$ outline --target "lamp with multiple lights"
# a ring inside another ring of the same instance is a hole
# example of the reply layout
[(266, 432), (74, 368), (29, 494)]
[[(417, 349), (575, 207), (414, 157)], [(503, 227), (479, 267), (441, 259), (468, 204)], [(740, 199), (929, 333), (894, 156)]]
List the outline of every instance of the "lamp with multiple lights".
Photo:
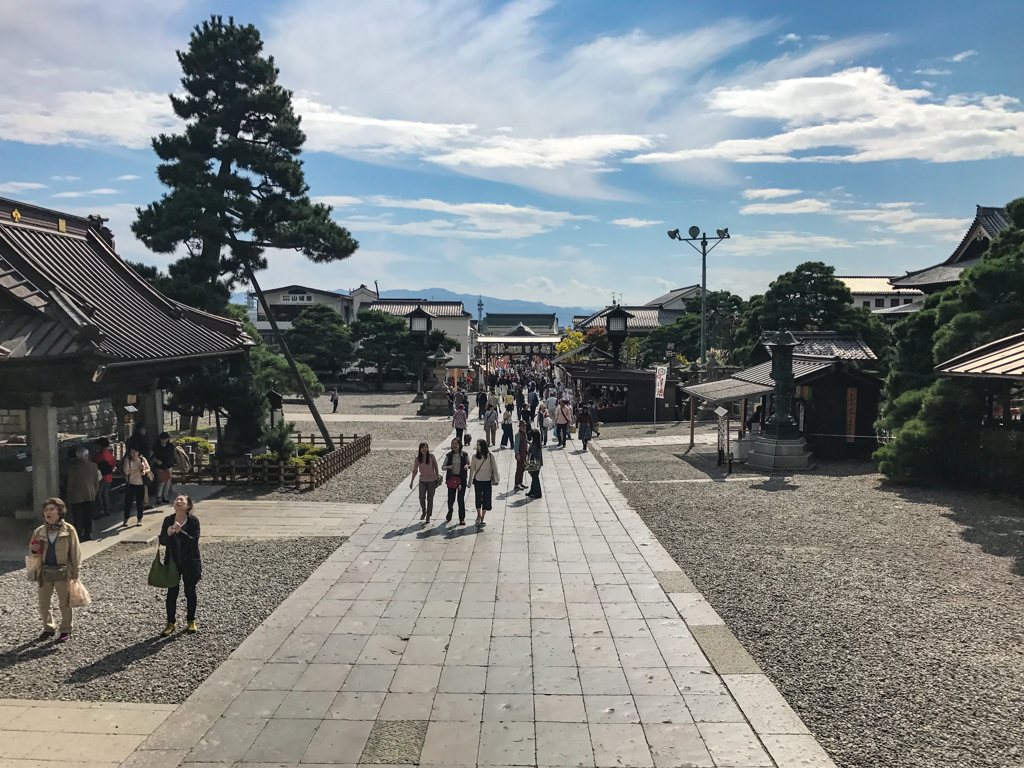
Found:
[[(702, 367), (706, 365), (706, 324), (707, 320), (706, 303), (707, 288), (706, 281), (706, 262), (707, 254), (717, 246), (722, 241), (731, 237), (727, 228), (716, 230), (717, 236), (709, 238), (698, 226), (691, 226), (688, 231), (689, 237), (682, 237), (678, 229), (668, 231), (668, 236), (672, 239), (687, 243), (702, 254), (701, 311), (700, 363)], [(715, 241), (709, 249), (708, 245), (709, 241)], [(700, 243), (699, 249), (695, 243)]]

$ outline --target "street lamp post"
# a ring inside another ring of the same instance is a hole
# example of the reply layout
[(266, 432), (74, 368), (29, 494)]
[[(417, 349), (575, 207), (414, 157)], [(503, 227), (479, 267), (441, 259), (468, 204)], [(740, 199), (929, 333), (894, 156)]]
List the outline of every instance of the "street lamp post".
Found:
[(620, 355), (621, 345), (628, 335), (628, 319), (635, 317), (619, 305), (606, 314), (606, 334), (613, 347), (614, 365), (616, 369), (621, 366)]
[[(421, 306), (417, 306), (417, 308), (408, 314), (409, 324), (409, 334), (418, 341), (422, 350), (425, 350), (426, 342), (431, 330), (431, 316)], [(422, 396), (423, 364), (422, 358), (418, 367), (418, 383), (417, 396)]]
[[(722, 240), (730, 238), (728, 228), (720, 229), (716, 232), (717, 236), (710, 238), (696, 226), (691, 226), (688, 231), (689, 237), (683, 239), (678, 229), (672, 230), (667, 233), (670, 239), (686, 242), (702, 254), (702, 265), (701, 300), (702, 304), (701, 321), (701, 354), (700, 361), (702, 366), (706, 364), (706, 323), (707, 319), (706, 306), (706, 296), (707, 292), (706, 279), (706, 262), (707, 254), (717, 246)], [(708, 245), (709, 240), (714, 242), (709, 249)], [(701, 244), (699, 249), (695, 243)]]

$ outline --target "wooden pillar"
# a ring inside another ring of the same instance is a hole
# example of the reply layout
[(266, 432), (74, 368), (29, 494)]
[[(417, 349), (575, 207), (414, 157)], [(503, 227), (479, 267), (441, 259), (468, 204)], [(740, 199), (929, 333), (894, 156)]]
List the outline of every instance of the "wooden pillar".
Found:
[(695, 396), (691, 394), (690, 397), (690, 443), (689, 445), (692, 450), (695, 444), (694, 431), (695, 433), (695, 420), (696, 400)]
[(147, 439), (155, 444), (158, 436), (164, 429), (163, 391), (156, 388), (156, 381), (151, 391), (140, 394), (137, 399), (137, 404), (142, 416), (142, 421), (147, 429)]
[(748, 399), (743, 397), (741, 411), (741, 421), (739, 429), (739, 438), (741, 439), (745, 437), (745, 428), (747, 417)]
[(32, 466), (33, 511), (41, 513), (43, 502), (48, 498), (59, 496), (59, 470), (57, 410), (51, 403), (52, 393), (41, 393), (41, 405), (29, 408), (29, 422), (28, 427)]

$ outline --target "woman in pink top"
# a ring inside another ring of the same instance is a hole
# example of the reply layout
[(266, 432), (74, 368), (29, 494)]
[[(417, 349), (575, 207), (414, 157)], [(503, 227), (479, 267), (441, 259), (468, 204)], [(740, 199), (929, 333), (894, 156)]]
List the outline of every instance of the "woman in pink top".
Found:
[(464, 433), (467, 427), (467, 417), (468, 415), (464, 404), (459, 404), (453, 416), (453, 425), (456, 431), (457, 439), (462, 443)]
[(429, 524), (432, 513), (434, 494), (440, 482), (440, 472), (437, 461), (431, 452), (427, 443), (423, 442), (419, 444), (417, 456), (414, 461), (410, 483), (410, 490), (418, 473), (419, 477), (419, 501), (421, 509), (421, 520), (425, 520)]

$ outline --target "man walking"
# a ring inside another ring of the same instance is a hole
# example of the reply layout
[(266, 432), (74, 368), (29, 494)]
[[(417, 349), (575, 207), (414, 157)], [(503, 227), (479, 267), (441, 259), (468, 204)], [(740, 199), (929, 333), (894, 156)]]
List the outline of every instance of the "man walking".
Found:
[(555, 422), (556, 434), (559, 446), (564, 449), (568, 438), (568, 428), (572, 418), (571, 410), (564, 400), (559, 400), (556, 410), (555, 417)]
[(525, 488), (524, 480), (525, 466), (527, 458), (529, 446), (529, 436), (527, 430), (527, 425), (525, 421), (519, 421), (519, 430), (515, 436), (514, 443), (516, 466), (514, 485), (513, 491), (524, 490)]
[(330, 395), (330, 400), (332, 404), (332, 413), (336, 413), (338, 408), (339, 400), (339, 396), (337, 388), (332, 388)]

